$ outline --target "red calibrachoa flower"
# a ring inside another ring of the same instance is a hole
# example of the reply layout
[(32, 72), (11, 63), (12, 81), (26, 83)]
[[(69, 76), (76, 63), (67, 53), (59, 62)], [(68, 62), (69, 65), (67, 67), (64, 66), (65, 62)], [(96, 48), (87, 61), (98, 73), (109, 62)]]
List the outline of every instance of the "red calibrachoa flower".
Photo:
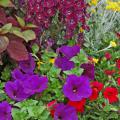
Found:
[(104, 70), (104, 73), (109, 76), (112, 76), (115, 72), (115, 70)]
[(104, 98), (107, 99), (108, 99), (109, 103), (113, 103), (118, 101), (118, 92), (117, 88), (112, 87), (109, 87), (105, 88), (105, 89), (103, 93)]
[(120, 76), (118, 79), (117, 77), (117, 83), (119, 87), (120, 85)]
[(120, 69), (120, 59), (117, 59), (116, 64), (117, 68)]
[(89, 97), (90, 101), (93, 101), (97, 99), (100, 91), (101, 91), (104, 85), (101, 83), (97, 81), (93, 81), (95, 82), (91, 82), (92, 91), (92, 95)]
[(105, 53), (105, 58), (108, 60), (110, 60), (112, 56), (110, 56), (112, 55), (108, 52)]
[(52, 101), (47, 104), (47, 108), (48, 108), (52, 117), (54, 117), (54, 115), (55, 109), (57, 105), (57, 101), (55, 100)]
[(84, 112), (84, 108), (86, 101), (86, 99), (82, 99), (81, 101), (68, 101), (68, 105), (75, 107), (76, 111), (79, 112)]

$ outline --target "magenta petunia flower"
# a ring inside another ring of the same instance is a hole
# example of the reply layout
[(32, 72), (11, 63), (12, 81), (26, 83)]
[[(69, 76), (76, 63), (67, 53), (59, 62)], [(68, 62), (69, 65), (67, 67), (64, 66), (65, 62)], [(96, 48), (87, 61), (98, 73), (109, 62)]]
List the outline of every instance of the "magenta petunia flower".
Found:
[(5, 84), (5, 91), (8, 96), (12, 99), (16, 101), (22, 101), (28, 98), (31, 94), (28, 94), (26, 93), (24, 87), (23, 89), (23, 85), (18, 81), (20, 80), (17, 80), (13, 82), (9, 81)]
[(78, 120), (77, 114), (75, 108), (71, 106), (67, 105), (62, 104), (64, 103), (60, 103), (56, 106), (54, 116), (54, 120)]
[(30, 55), (29, 54), (29, 59), (25, 61), (20, 61), (19, 66), (22, 71), (29, 74), (33, 74), (33, 72), (35, 68), (35, 62), (32, 56)]
[(23, 83), (24, 88), (26, 93), (31, 94), (39, 93), (46, 89), (48, 85), (48, 80), (46, 76), (40, 76), (40, 77), (37, 75), (31, 75), (31, 76), (26, 78), (23, 82), (22, 85)]
[(82, 67), (84, 70), (83, 75), (87, 77), (91, 80), (94, 80), (95, 74), (94, 65), (89, 63), (85, 63), (81, 65), (81, 69)]
[(70, 61), (68, 58), (64, 57), (58, 57), (57, 59), (56, 57), (55, 64), (57, 67), (62, 69), (63, 71), (70, 70), (73, 68), (74, 68), (74, 62)]
[(83, 76), (69, 75), (67, 78), (66, 82), (63, 87), (63, 91), (64, 95), (72, 101), (79, 101), (83, 99), (83, 98), (87, 98), (91, 95), (92, 91), (90, 87), (90, 84), (88, 78), (89, 77)]
[(0, 120), (12, 120), (11, 111), (12, 109), (10, 105), (7, 101), (4, 101), (0, 103)]
[(66, 46), (68, 45), (64, 46), (63, 46), (59, 48), (59, 50), (63, 55), (69, 59), (77, 55), (80, 51), (80, 46), (76, 45), (72, 46)]

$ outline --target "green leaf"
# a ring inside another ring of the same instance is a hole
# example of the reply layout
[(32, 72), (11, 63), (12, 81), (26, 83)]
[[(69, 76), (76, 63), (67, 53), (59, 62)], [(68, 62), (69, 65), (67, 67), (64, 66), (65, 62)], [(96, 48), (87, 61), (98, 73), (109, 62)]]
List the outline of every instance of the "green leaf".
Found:
[(11, 30), (12, 26), (12, 24), (11, 23), (7, 23), (9, 24), (5, 24), (0, 30), (1, 35), (2, 34), (6, 34), (7, 33)]
[(26, 27), (31, 28), (36, 28), (39, 27), (31, 23), (28, 23), (26, 26)]
[(6, 50), (9, 43), (9, 41), (7, 37), (5, 36), (0, 36), (0, 53), (1, 53)]
[(14, 6), (10, 0), (0, 0), (0, 6), (7, 7), (13, 7)]
[(16, 16), (17, 20), (21, 27), (24, 27), (25, 26), (25, 22), (24, 19), (20, 18), (22, 17)]
[(12, 30), (13, 34), (19, 37), (24, 39), (24, 37), (21, 31), (17, 30), (13, 30), (13, 32)]
[(77, 64), (81, 65), (83, 63), (87, 63), (88, 61), (87, 57), (84, 51), (81, 49), (79, 54), (71, 59), (71, 61), (72, 61)]
[(32, 50), (34, 54), (37, 54), (39, 50), (39, 47), (36, 43), (32, 45)]
[(36, 37), (35, 33), (31, 30), (27, 30), (23, 32), (22, 33), (26, 42), (29, 42), (30, 40), (34, 40)]
[(82, 74), (84, 70), (81, 68), (74, 68), (74, 69), (68, 71), (64, 71), (64, 73), (67, 75), (74, 74), (78, 76), (80, 76)]

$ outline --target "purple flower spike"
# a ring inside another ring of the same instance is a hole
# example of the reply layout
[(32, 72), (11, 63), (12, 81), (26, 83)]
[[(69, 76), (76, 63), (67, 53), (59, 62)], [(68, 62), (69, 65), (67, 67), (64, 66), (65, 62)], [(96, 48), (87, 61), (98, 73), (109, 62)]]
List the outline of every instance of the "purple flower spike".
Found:
[(91, 80), (94, 80), (95, 74), (94, 65), (89, 63), (85, 63), (81, 65), (81, 69), (82, 67), (84, 70), (83, 75), (87, 77)]
[(30, 77), (26, 78), (27, 79), (23, 81), (23, 85), (26, 93), (32, 94), (39, 93), (46, 89), (48, 85), (48, 81), (47, 77), (43, 76), (45, 77), (41, 76), (40, 78), (38, 75), (31, 75)]
[(55, 60), (55, 64), (59, 69), (60, 67), (63, 71), (70, 70), (73, 68), (74, 68), (74, 62), (70, 61), (68, 58), (64, 57), (59, 57)]
[(55, 110), (54, 116), (54, 120), (78, 120), (77, 114), (75, 108), (72, 107), (68, 105), (65, 105), (61, 103), (59, 104), (58, 104)]
[(29, 55), (29, 59), (25, 61), (21, 61), (19, 64), (19, 66), (23, 72), (30, 74), (33, 74), (33, 72), (35, 68), (35, 62), (31, 55)]
[(76, 45), (72, 46), (63, 46), (60, 48), (59, 49), (60, 52), (66, 56), (64, 57), (67, 57), (69, 59), (77, 55), (80, 51), (80, 46)]
[(19, 81), (17, 80), (13, 82), (8, 81), (5, 86), (5, 91), (8, 96), (12, 99), (16, 101), (22, 101), (26, 99), (30, 96), (30, 94), (26, 94), (26, 93), (23, 87)]
[(11, 112), (12, 108), (11, 107), (7, 101), (2, 101), (4, 102), (0, 103), (0, 120), (12, 120)]
[(90, 86), (89, 82), (88, 77), (83, 76), (69, 75), (67, 78), (66, 82), (63, 87), (63, 91), (64, 95), (72, 101), (79, 101), (83, 98), (87, 98), (91, 95), (92, 91), (90, 87)]

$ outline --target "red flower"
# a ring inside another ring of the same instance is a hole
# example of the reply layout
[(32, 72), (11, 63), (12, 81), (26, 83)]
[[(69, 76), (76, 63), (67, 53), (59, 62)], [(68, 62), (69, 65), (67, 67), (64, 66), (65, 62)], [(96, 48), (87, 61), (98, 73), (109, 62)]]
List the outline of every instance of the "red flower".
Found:
[(52, 117), (54, 117), (55, 107), (56, 109), (57, 101), (55, 100), (52, 101), (47, 104), (48, 111), (49, 110)]
[(106, 70), (103, 72), (107, 75), (112, 76), (115, 72), (115, 70)]
[(112, 56), (110, 56), (112, 55), (108, 52), (105, 53), (105, 58), (108, 60), (110, 60)]
[(76, 111), (79, 112), (84, 112), (84, 108), (86, 101), (86, 99), (82, 99), (81, 101), (70, 101), (69, 100), (68, 105), (75, 107)]
[(92, 95), (89, 97), (90, 101), (93, 101), (97, 99), (100, 91), (101, 91), (104, 85), (101, 83), (97, 81), (93, 81), (95, 82), (91, 82), (92, 91)]
[(118, 90), (116, 88), (112, 87), (108, 87), (104, 90), (103, 95), (105, 99), (108, 99), (109, 103), (113, 103), (118, 101), (118, 95), (117, 97), (118, 93)]
[(120, 76), (117, 80), (117, 83), (119, 87), (120, 85)]
[(119, 58), (116, 62), (116, 65), (119, 70), (120, 68), (120, 60)]
[(116, 35), (119, 40), (120, 38), (120, 32), (116, 32)]

